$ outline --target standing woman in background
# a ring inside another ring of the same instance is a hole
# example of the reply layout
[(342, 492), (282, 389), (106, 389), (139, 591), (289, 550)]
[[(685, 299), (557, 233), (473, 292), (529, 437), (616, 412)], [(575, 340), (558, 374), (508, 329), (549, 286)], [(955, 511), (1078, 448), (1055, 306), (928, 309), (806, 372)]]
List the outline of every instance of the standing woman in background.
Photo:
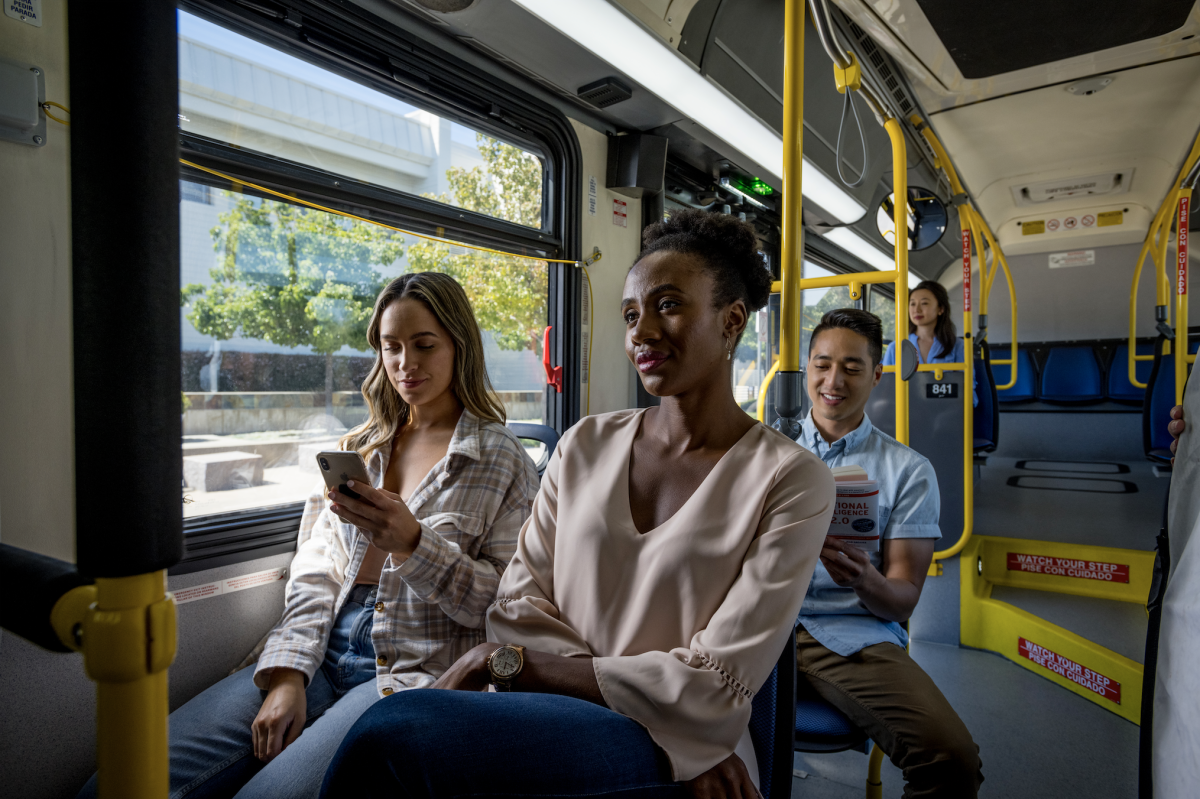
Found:
[[(946, 290), (939, 282), (926, 280), (918, 284), (912, 291), (909, 298), (909, 340), (916, 346), (920, 356), (919, 363), (962, 363), (964, 351), (963, 341), (957, 335), (956, 327), (950, 316), (950, 301)], [(887, 365), (896, 364), (895, 353), (896, 342), (888, 345), (882, 364)]]
[[(950, 301), (946, 290), (939, 282), (927, 280), (918, 284), (910, 293), (909, 304), (909, 339), (919, 352), (919, 364), (944, 363), (963, 363), (965, 350), (963, 340), (957, 336), (956, 327), (950, 316)], [(896, 342), (890, 342), (882, 360), (882, 365), (894, 365), (896, 361)], [(973, 392), (973, 404), (978, 405), (977, 392)]]
[[(364, 711), (381, 698), (410, 689), (428, 687), (460, 657), (484, 639), (484, 614), (493, 600), (537, 490), (537, 472), (518, 439), (506, 428), (504, 408), (491, 390), (485, 367), (481, 334), (464, 289), (447, 274), (410, 273), (393, 280), (377, 298), (366, 336), (377, 358), (362, 388), (370, 418), (341, 439), (341, 448), (363, 454), (373, 485), (348, 482), (358, 499), (333, 491), (310, 496), (301, 521), (300, 544), (291, 565), (283, 616), (267, 638), (257, 665), (241, 669), (187, 702), (169, 717), (171, 799), (260, 798), (299, 799), (316, 795), (329, 762), (345, 734)], [(95, 796), (95, 776), (82, 791), (81, 798)]]

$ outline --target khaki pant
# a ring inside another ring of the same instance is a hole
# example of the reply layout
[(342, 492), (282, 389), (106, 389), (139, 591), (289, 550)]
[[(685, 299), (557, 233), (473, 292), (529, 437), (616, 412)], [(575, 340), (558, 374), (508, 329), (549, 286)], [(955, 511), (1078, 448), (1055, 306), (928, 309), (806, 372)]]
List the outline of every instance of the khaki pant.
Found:
[(889, 643), (876, 644), (845, 658), (820, 645), (803, 627), (796, 634), (799, 699), (816, 695), (835, 706), (875, 741), (903, 773), (906, 783), (904, 797), (976, 797), (983, 778), (978, 748), (968, 730), (931, 678), (914, 662), (903, 648)]

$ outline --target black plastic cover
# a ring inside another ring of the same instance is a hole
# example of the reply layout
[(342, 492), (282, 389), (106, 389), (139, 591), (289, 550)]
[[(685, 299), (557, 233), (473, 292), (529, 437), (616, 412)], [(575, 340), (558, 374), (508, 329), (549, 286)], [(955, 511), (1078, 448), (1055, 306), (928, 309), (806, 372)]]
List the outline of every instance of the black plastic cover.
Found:
[(916, 0), (965, 79), (979, 79), (1066, 59), (1164, 35), (1184, 26), (1195, 0), (1063, 0), (1051, 3), (1030, 1), (994, 3), (964, 2), (960, 0)]
[(0, 544), (0, 626), (7, 630), (51, 651), (66, 652), (72, 651), (61, 643), (50, 622), (50, 615), (56, 602), (66, 593), (78, 586), (90, 584), (92, 580), (81, 575), (72, 564), (6, 544)]

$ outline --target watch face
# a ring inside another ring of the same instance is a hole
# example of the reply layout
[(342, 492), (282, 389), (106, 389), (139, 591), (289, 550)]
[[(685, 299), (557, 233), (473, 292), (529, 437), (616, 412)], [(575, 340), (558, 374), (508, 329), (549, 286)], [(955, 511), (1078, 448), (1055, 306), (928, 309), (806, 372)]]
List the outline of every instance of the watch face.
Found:
[(491, 668), (494, 674), (502, 679), (515, 675), (520, 669), (522, 662), (520, 655), (516, 650), (508, 646), (500, 647), (491, 657)]

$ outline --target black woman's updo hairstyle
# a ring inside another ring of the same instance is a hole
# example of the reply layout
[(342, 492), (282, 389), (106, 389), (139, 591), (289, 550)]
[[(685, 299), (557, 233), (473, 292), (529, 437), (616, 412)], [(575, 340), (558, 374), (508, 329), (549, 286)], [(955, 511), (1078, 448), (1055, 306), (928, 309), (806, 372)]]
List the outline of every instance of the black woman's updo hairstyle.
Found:
[(666, 251), (697, 256), (714, 278), (714, 305), (719, 309), (741, 298), (750, 313), (767, 305), (770, 294), (772, 277), (761, 255), (753, 226), (732, 216), (707, 212), (695, 209), (675, 211), (666, 220), (647, 226), (642, 235), (643, 248), (638, 257), (639, 261), (654, 253)]

